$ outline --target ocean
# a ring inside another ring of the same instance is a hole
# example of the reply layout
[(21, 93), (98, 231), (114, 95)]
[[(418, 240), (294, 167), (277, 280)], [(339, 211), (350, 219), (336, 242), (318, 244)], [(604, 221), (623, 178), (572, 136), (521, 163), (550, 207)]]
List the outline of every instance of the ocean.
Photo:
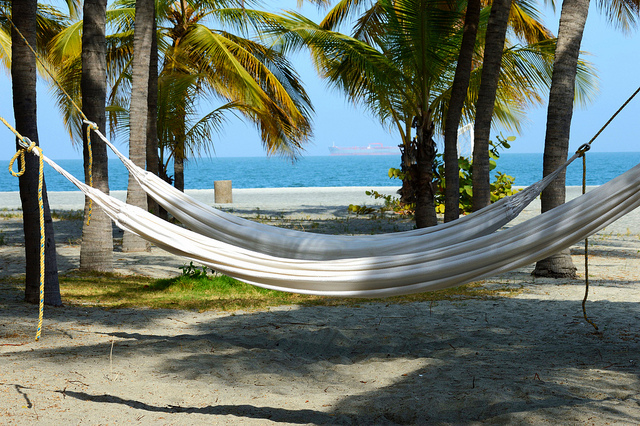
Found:
[[(399, 166), (399, 156), (315, 156), (303, 158), (295, 162), (278, 157), (212, 158), (191, 160), (186, 163), (185, 172), (185, 189), (211, 189), (215, 180), (232, 180), (233, 188), (302, 187), (388, 186), (400, 186), (400, 181), (388, 177), (388, 168)], [(640, 162), (640, 152), (610, 153), (591, 152), (587, 154), (587, 185), (600, 185), (626, 171)], [(526, 186), (542, 178), (542, 154), (525, 154), (503, 153), (498, 161), (498, 165), (492, 174), (499, 171), (515, 177), (515, 186)], [(127, 190), (127, 171), (117, 159), (109, 159), (110, 190)], [(72, 191), (77, 189), (64, 178), (45, 164), (45, 177), (48, 191)], [(576, 160), (569, 168), (567, 174), (567, 186), (580, 186), (582, 182), (582, 160)], [(0, 191), (18, 191), (18, 179), (13, 177), (6, 168), (0, 174)], [(56, 160), (58, 164), (77, 177), (82, 179), (82, 160)]]

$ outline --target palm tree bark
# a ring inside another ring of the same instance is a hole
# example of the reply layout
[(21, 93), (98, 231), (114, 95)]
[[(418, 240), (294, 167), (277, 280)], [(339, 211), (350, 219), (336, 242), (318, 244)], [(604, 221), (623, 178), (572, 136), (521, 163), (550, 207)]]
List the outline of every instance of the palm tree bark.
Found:
[[(130, 121), (129, 158), (137, 165), (145, 169), (146, 157), (148, 113), (148, 98), (150, 61), (153, 35), (154, 9), (155, 5), (153, 0), (137, 0), (135, 7), (135, 18), (132, 69), (132, 83), (130, 109)], [(147, 195), (131, 175), (128, 182), (127, 203), (147, 210)], [(123, 251), (127, 252), (146, 251), (149, 247), (146, 241), (126, 231), (123, 237)]]
[(472, 171), (473, 195), (473, 211), (478, 210), (490, 204), (490, 175), (489, 152), (489, 139), (503, 52), (511, 7), (512, 0), (496, 0), (492, 4), (487, 28), (481, 80), (476, 108), (476, 118), (474, 130), (475, 137), (474, 142)]
[(415, 182), (416, 205), (415, 213), (416, 227), (421, 228), (437, 225), (437, 218), (435, 210), (434, 197), (434, 165), (436, 154), (436, 145), (433, 139), (434, 125), (431, 119), (430, 111), (423, 111), (420, 115), (416, 117), (416, 145), (415, 149), (416, 163), (412, 166), (410, 179)]
[(445, 185), (445, 208), (444, 221), (447, 222), (458, 219), (460, 214), (459, 203), (459, 172), (457, 142), (457, 134), (462, 114), (462, 110), (467, 94), (472, 68), (472, 63), (481, 7), (480, 0), (470, 0), (467, 5), (462, 40), (451, 91), (451, 96), (445, 121), (444, 138)]
[[(82, 62), (81, 89), (83, 102), (82, 107), (87, 118), (95, 123), (103, 132), (106, 127), (105, 107), (106, 103), (106, 41), (105, 37), (107, 0), (85, 0), (83, 9)], [(85, 198), (84, 213), (85, 220), (83, 224), (80, 258), (80, 270), (97, 271), (109, 272), (113, 270), (113, 230), (111, 221), (101, 208), (91, 202), (89, 198)], [(83, 152), (85, 183), (92, 181), (92, 186), (105, 193), (109, 194), (107, 145), (91, 131), (90, 140), (87, 139), (86, 124), (84, 124), (83, 141)]]
[(183, 141), (178, 142), (174, 148), (174, 187), (179, 190), (184, 192), (184, 173), (185, 151), (185, 146)]
[[(25, 300), (30, 303), (38, 303), (40, 299), (40, 214), (38, 196), (39, 167), (37, 156), (29, 154), (26, 158), (26, 168), (24, 173), (19, 179), (19, 186), (23, 215), (23, 224), (25, 243)], [(12, 59), (11, 68), (14, 112), (16, 131), (38, 144), (36, 92), (36, 58), (16, 30), (12, 28)], [(62, 305), (59, 287), (54, 233), (45, 184), (43, 180), (43, 196), (45, 241), (44, 302), (48, 305), (58, 306)], [(13, 0), (12, 5), (12, 14), (15, 25), (25, 37), (31, 46), (36, 46), (36, 22), (37, 0)]]
[[(149, 64), (148, 105), (147, 134), (146, 161), (147, 171), (159, 176), (159, 161), (158, 144), (157, 125), (158, 79), (158, 57), (157, 34), (156, 12), (154, 7), (153, 12), (153, 32)], [(147, 197), (148, 208), (150, 212), (156, 215), (160, 215), (160, 206), (151, 196)]]
[[(580, 47), (589, 7), (589, 0), (565, 0), (562, 5), (549, 99), (543, 163), (543, 174), (546, 176), (566, 161), (568, 150), (575, 89), (575, 80)], [(571, 259), (569, 251), (567, 250), (537, 262), (533, 275), (539, 276), (564, 277), (575, 277), (576, 269)], [(541, 209), (543, 213), (563, 204), (566, 196), (565, 175), (564, 170), (543, 192), (541, 196)]]

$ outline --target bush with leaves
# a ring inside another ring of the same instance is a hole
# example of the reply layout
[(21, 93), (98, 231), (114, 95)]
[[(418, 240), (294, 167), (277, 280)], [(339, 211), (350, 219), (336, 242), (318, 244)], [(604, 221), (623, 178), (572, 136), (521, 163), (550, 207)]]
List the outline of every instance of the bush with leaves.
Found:
[[(465, 157), (459, 157), (460, 203), (460, 213), (467, 214), (472, 211), (473, 188), (472, 183), (472, 160)], [(495, 180), (491, 185), (491, 203), (495, 202), (507, 196), (513, 195), (517, 191), (512, 188), (515, 178), (498, 171), (495, 176)], [(402, 214), (413, 214), (414, 205), (408, 205), (400, 202), (400, 197), (381, 194), (373, 190), (365, 193), (376, 199), (384, 199), (384, 204), (380, 211), (391, 211)], [(444, 215), (445, 188), (443, 155), (439, 153), (436, 157), (436, 168), (437, 172), (436, 179), (437, 190), (435, 196), (436, 212)], [(500, 157), (500, 150), (511, 148), (509, 143), (515, 140), (514, 136), (505, 137), (498, 135), (497, 142), (489, 141), (490, 170), (494, 170), (497, 166), (496, 160)], [(350, 205), (348, 210), (357, 214), (367, 214), (372, 213), (376, 210), (366, 206)], [(396, 168), (391, 168), (388, 173), (390, 178), (402, 179), (406, 178), (401, 170)]]
[[(473, 190), (472, 181), (472, 162), (469, 158), (461, 157), (459, 159), (460, 202), (459, 204), (461, 213), (467, 214), (472, 211)], [(502, 198), (512, 195), (516, 192), (513, 188), (515, 178), (498, 171), (495, 176), (495, 181), (490, 184), (491, 192), (491, 203), (495, 202)], [(442, 154), (437, 154), (437, 167), (439, 179), (437, 183), (438, 187), (435, 196), (436, 210), (438, 214), (444, 214), (445, 191), (446, 183), (444, 177), (444, 164), (442, 160)], [(490, 170), (494, 170), (497, 166), (496, 160), (499, 159), (501, 149), (510, 149), (510, 143), (516, 139), (512, 136), (505, 138), (500, 134), (497, 138), (497, 142), (489, 141), (490, 145), (489, 153), (490, 159)]]

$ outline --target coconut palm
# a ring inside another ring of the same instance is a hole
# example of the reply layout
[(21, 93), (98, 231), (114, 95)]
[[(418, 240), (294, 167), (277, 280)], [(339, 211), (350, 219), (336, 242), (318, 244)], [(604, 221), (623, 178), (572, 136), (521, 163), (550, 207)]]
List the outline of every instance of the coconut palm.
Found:
[[(146, 167), (148, 171), (159, 176), (159, 162), (157, 121), (158, 109), (158, 51), (157, 36), (153, 36), (152, 41), (151, 50), (149, 60), (149, 83), (147, 91), (148, 100), (147, 123)], [(160, 215), (160, 205), (150, 196), (147, 197), (148, 210), (153, 214)], [(157, 29), (155, 8), (154, 6), (152, 19), (153, 29), (153, 34), (157, 34)]]
[[(131, 74), (130, 119), (135, 125), (129, 127), (129, 159), (142, 168), (146, 167), (147, 127), (149, 123), (148, 116), (148, 95), (151, 51), (153, 43), (152, 39), (156, 37), (154, 32), (155, 6), (154, 0), (136, 0), (135, 5), (135, 21), (133, 43), (133, 57), (131, 63)], [(129, 175), (127, 191), (127, 203), (147, 210), (147, 195), (132, 175)], [(132, 233), (124, 232), (122, 249), (126, 252), (144, 251), (150, 247), (146, 241)]]
[(491, 5), (491, 9), (485, 39), (482, 74), (478, 97), (474, 130), (473, 165), (473, 209), (478, 210), (490, 204), (490, 177), (489, 142), (493, 111), (502, 61), (502, 57), (512, 4), (512, 0), (494, 0)]
[[(81, 77), (80, 54), (74, 72), (59, 74), (60, 66), (66, 59), (62, 56), (49, 55), (49, 46), (63, 30), (66, 31), (71, 17), (77, 18), (80, 5), (80, 1), (68, 0), (67, 4), (69, 11), (68, 15), (64, 15), (56, 9), (46, 4), (39, 4), (38, 9), (38, 30), (35, 44), (40, 54), (40, 60), (37, 65), (43, 78), (54, 84), (53, 78), (57, 80), (64, 76), (75, 78), (76, 84), (75, 91), (78, 104), (80, 97)], [(83, 244), (81, 249), (80, 262), (80, 269), (108, 271), (112, 269), (111, 221), (97, 208), (92, 211), (93, 220), (83, 223)], [(106, 160), (106, 149), (99, 139), (95, 138), (92, 145), (94, 165), (92, 176), (94, 185), (108, 193), (108, 180)], [(85, 83), (84, 90), (88, 90), (86, 110), (93, 121), (99, 123), (104, 123), (104, 102), (99, 102), (100, 90)], [(89, 77), (89, 73), (97, 68), (86, 64), (85, 82), (98, 81), (104, 74), (104, 67), (95, 74), (97, 79)], [(91, 18), (94, 4), (90, 1), (84, 5), (90, 10), (84, 12), (88, 17), (87, 22), (96, 22)], [(96, 50), (90, 47), (95, 39), (93, 37), (84, 44), (87, 48), (85, 53)], [(75, 111), (63, 93), (59, 91), (59, 96), (67, 102), (68, 111)], [(2, 24), (2, 30), (6, 32), (10, 28), (7, 19)], [(83, 138), (85, 132), (79, 132), (81, 121), (77, 120), (79, 138)], [(85, 180), (89, 182), (90, 170), (85, 167)], [(88, 199), (85, 203), (85, 212), (89, 212), (90, 206)], [(5, 56), (0, 55), (1, 60), (6, 64), (10, 63)], [(84, 155), (88, 156), (87, 144), (84, 140)], [(97, 57), (89, 55), (85, 58), (90, 62)], [(0, 43), (8, 39), (0, 36)], [(4, 46), (2, 52), (11, 51)], [(104, 14), (104, 5), (101, 13), (98, 8), (98, 14)], [(79, 52), (81, 43), (76, 43)], [(87, 167), (89, 162), (84, 162)]]
[[(562, 6), (558, 36), (558, 48), (555, 60), (549, 99), (543, 163), (543, 172), (545, 176), (553, 171), (567, 159), (570, 133), (570, 125), (575, 97), (574, 84), (580, 46), (589, 8), (589, 0), (565, 0)], [(627, 31), (636, 26), (640, 15), (640, 0), (617, 0), (609, 2), (597, 2), (598, 6), (605, 11), (608, 19), (614, 24)], [(567, 277), (574, 277), (576, 270), (568, 250), (537, 262), (533, 274), (538, 276)], [(543, 213), (562, 204), (565, 200), (565, 173), (563, 173), (541, 194), (541, 208)]]
[[(416, 222), (419, 227), (436, 224), (433, 202), (433, 158), (435, 154), (434, 134), (442, 131), (460, 46), (464, 4), (453, 5), (449, 2), (431, 0), (358, 2), (354, 0), (342, 2), (331, 11), (320, 25), (290, 11), (288, 20), (275, 20), (264, 25), (271, 27), (267, 34), (278, 38), (284, 49), (310, 47), (320, 73), (333, 85), (341, 89), (355, 102), (363, 104), (400, 133), (402, 139), (404, 184), (411, 184), (415, 189), (416, 197), (405, 201), (416, 201)], [(541, 102), (541, 88), (548, 87), (551, 73), (551, 61), (554, 45), (539, 23), (532, 32), (538, 32), (539, 42), (525, 45), (509, 42), (504, 52), (498, 87), (498, 100), (494, 106), (494, 119), (515, 130), (519, 129), (519, 121), (528, 106)], [(463, 121), (469, 122), (474, 118), (481, 68), (481, 55), (488, 13), (486, 7), (481, 14), (482, 31), (475, 47), (475, 63), (463, 112)], [(355, 12), (362, 12), (350, 37), (333, 30)], [(519, 8), (517, 17), (528, 16), (525, 8)], [(523, 26), (527, 19), (521, 19), (511, 27)], [(415, 138), (411, 133), (415, 127)]]
[(468, 0), (465, 14), (462, 39), (454, 76), (451, 86), (451, 95), (445, 120), (444, 133), (444, 148), (445, 180), (447, 184), (445, 188), (445, 208), (444, 221), (446, 222), (458, 219), (460, 214), (459, 199), (459, 156), (457, 147), (458, 137), (458, 131), (469, 85), (473, 64), (477, 34), (480, 18), (481, 0)]
[(166, 181), (172, 181), (168, 168), (173, 162), (173, 182), (176, 189), (184, 190), (184, 159), (204, 153), (208, 153), (211, 148), (210, 142), (217, 132), (221, 130), (229, 113), (242, 109), (242, 105), (232, 102), (220, 106), (205, 114), (198, 109), (197, 99), (202, 97), (198, 87), (200, 76), (194, 73), (186, 73), (164, 70), (159, 79), (158, 127), (160, 167), (160, 174)]
[[(41, 227), (44, 226), (44, 300), (46, 304), (58, 306), (62, 304), (59, 287), (53, 227), (48, 201), (45, 182), (43, 182), (42, 194), (44, 213), (44, 225), (41, 225), (38, 198), (38, 160), (34, 155), (27, 155), (25, 173), (19, 179), (20, 196), (22, 204), (24, 228), (26, 268), (25, 289), (25, 301), (36, 304), (40, 299), (40, 260), (41, 248), (40, 239)], [(5, 16), (11, 16), (16, 27), (11, 32), (11, 57), (10, 61), (13, 91), (13, 104), (16, 130), (37, 144), (38, 140), (36, 105), (36, 59), (27, 43), (32, 46), (38, 46), (37, 40), (44, 34), (37, 31), (37, 0), (14, 0), (9, 7), (6, 3), (1, 5)], [(18, 34), (19, 29), (26, 41)]]
[[(185, 121), (187, 113), (199, 123), (188, 132), (189, 125), (172, 125), (170, 131), (161, 131), (170, 127), (159, 122), (160, 144), (174, 161), (176, 184), (181, 187), (183, 153), (207, 151), (212, 148), (212, 130), (218, 129), (227, 114), (237, 113), (257, 125), (268, 153), (276, 153), (296, 157), (311, 134), (308, 116), (312, 110), (310, 102), (290, 64), (281, 54), (250, 37), (250, 30), (246, 23), (248, 17), (259, 17), (263, 12), (243, 8), (242, 2), (211, 0), (206, 2), (186, 1), (158, 1), (157, 8), (158, 42), (160, 58), (160, 95), (175, 93), (177, 97), (159, 103), (160, 109), (173, 110), (170, 115), (159, 112), (159, 120)], [(123, 0), (114, 4), (114, 23), (123, 39), (129, 34), (132, 22), (131, 8), (134, 3), (130, 0)], [(114, 84), (112, 102), (126, 107), (127, 78), (119, 78)], [(198, 111), (199, 102), (205, 100), (214, 105), (209, 112), (196, 119), (194, 113)], [(120, 62), (120, 76), (126, 76), (128, 64), (127, 60)]]
[[(102, 130), (106, 127), (105, 109), (107, 84), (106, 79), (106, 0), (85, 0), (83, 8), (83, 24), (81, 57), (80, 88), (82, 99), (81, 103), (85, 116)], [(113, 268), (113, 241), (111, 220), (101, 208), (93, 205), (89, 198), (85, 197), (84, 215), (87, 220), (83, 221), (82, 241), (80, 256), (80, 269), (110, 272)], [(82, 133), (85, 182), (109, 194), (107, 146), (93, 133), (84, 131)]]
[[(479, 114), (475, 117), (476, 135), (473, 169), (474, 187), (474, 203), (479, 206), (479, 199), (489, 200), (489, 160), (488, 156), (489, 134), (492, 123), (493, 109), (501, 64), (501, 58), (505, 44), (505, 33), (509, 24), (513, 32), (529, 44), (549, 39), (551, 34), (540, 22), (535, 10), (524, 1), (506, 3), (492, 2), (487, 35), (484, 47), (482, 79), (478, 99), (482, 104), (475, 106)], [(476, 0), (467, 2), (464, 26), (464, 33), (452, 88), (452, 94), (448, 109), (444, 132), (446, 185), (445, 192), (445, 221), (457, 219), (459, 214), (458, 199), (458, 175), (457, 130), (460, 124), (460, 115), (468, 89), (468, 81), (472, 67), (476, 30), (479, 20), (480, 1)], [(505, 14), (510, 11), (507, 21)]]

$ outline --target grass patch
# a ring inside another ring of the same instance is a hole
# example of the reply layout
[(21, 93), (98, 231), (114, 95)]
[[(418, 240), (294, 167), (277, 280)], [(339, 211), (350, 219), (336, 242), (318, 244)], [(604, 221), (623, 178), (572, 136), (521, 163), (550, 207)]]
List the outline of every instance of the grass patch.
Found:
[(11, 210), (4, 208), (0, 210), (0, 218), (7, 220), (9, 219), (22, 218), (23, 214), (21, 210)]
[(106, 308), (126, 308), (143, 307), (155, 309), (176, 309), (201, 311), (214, 310), (228, 311), (265, 309), (271, 306), (290, 305), (315, 306), (358, 306), (363, 304), (380, 302), (387, 303), (431, 302), (449, 300), (482, 299), (503, 297), (519, 291), (505, 286), (488, 289), (480, 283), (473, 283), (444, 290), (382, 299), (353, 299), (302, 295), (269, 290), (249, 285), (223, 275), (212, 275), (193, 277), (184, 275), (170, 279), (159, 279), (111, 274), (104, 274), (71, 272), (60, 276), (61, 290), (64, 303), (71, 305), (92, 306)]
[(81, 210), (52, 210), (51, 215), (52, 219), (63, 220), (83, 220), (84, 216), (84, 212)]

